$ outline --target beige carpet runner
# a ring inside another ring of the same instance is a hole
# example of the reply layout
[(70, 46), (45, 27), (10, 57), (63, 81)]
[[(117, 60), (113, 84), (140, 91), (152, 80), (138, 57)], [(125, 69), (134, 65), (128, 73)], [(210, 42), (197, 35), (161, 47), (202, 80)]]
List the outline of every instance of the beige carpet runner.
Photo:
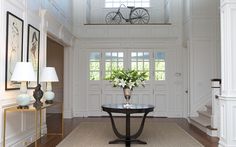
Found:
[[(147, 142), (147, 145), (140, 145), (132, 144), (131, 147), (203, 147), (203, 146), (175, 123), (165, 123), (151, 122), (147, 122), (141, 135), (139, 139)], [(125, 144), (108, 144), (108, 142), (118, 138), (114, 134), (111, 127), (111, 123), (107, 122), (83, 122), (77, 126), (64, 140), (57, 145), (57, 147), (125, 147)], [(119, 122), (118, 125), (119, 130), (124, 130), (124, 124)], [(139, 123), (132, 124), (132, 130), (137, 129), (139, 125)]]

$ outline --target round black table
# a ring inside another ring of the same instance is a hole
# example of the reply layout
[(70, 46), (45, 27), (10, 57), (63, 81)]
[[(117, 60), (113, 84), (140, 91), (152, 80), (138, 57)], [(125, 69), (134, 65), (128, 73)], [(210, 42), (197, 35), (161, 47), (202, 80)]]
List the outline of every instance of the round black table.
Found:
[[(137, 139), (141, 134), (144, 127), (145, 120), (148, 113), (153, 111), (154, 110), (154, 106), (153, 105), (137, 104), (131, 104), (131, 106), (127, 107), (124, 106), (124, 104), (104, 104), (106, 105), (102, 105), (102, 110), (108, 113), (111, 119), (112, 127), (115, 134), (118, 138), (118, 139), (109, 142), (109, 144), (113, 144), (124, 143), (126, 144), (126, 147), (130, 147), (131, 143), (142, 144), (148, 144), (144, 141), (142, 141)], [(116, 127), (112, 114), (113, 113), (122, 113), (126, 114), (126, 134), (124, 135), (120, 133), (119, 132)], [(138, 130), (135, 134), (131, 135), (130, 132), (130, 115), (135, 113), (144, 113), (141, 124)]]

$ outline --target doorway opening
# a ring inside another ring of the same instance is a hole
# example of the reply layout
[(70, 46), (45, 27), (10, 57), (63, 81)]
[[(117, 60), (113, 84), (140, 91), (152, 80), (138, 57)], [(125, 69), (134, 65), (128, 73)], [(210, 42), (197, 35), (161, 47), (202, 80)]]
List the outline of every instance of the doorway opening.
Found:
[[(64, 46), (60, 44), (54, 40), (48, 37), (47, 38), (47, 47), (46, 56), (47, 54), (46, 61), (46, 66), (49, 67), (55, 67), (59, 82), (53, 82), (52, 85), (52, 90), (55, 94), (55, 99), (54, 97), (53, 101), (55, 104), (55, 105), (47, 109), (46, 114), (47, 119), (46, 120), (48, 131), (48, 133), (54, 132), (52, 133), (59, 132), (58, 133), (62, 132), (62, 124), (58, 124), (61, 123), (62, 123), (62, 121), (58, 121), (63, 119), (63, 100), (64, 90), (63, 92), (64, 86)], [(57, 124), (59, 125), (54, 125)]]

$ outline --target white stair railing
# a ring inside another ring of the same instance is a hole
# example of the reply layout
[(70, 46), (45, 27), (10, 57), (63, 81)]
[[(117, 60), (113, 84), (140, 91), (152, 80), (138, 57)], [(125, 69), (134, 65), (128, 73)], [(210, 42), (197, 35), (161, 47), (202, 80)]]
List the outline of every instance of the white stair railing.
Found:
[[(212, 79), (211, 81), (212, 87), (211, 85), (212, 91), (212, 111), (211, 122), (211, 126), (214, 130), (215, 129), (219, 130), (220, 126), (219, 127), (220, 122), (220, 118), (219, 109), (220, 111), (219, 104), (219, 97), (221, 90), (221, 79)], [(217, 136), (219, 136), (219, 131), (217, 131)]]

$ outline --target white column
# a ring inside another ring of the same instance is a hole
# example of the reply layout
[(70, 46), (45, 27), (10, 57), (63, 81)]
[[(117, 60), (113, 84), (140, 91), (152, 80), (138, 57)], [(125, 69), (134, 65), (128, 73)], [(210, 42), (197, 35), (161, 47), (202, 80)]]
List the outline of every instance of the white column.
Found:
[(220, 98), (220, 136), (219, 146), (222, 147), (236, 147), (236, 0), (221, 0), (221, 68), (222, 88), (222, 94)]

